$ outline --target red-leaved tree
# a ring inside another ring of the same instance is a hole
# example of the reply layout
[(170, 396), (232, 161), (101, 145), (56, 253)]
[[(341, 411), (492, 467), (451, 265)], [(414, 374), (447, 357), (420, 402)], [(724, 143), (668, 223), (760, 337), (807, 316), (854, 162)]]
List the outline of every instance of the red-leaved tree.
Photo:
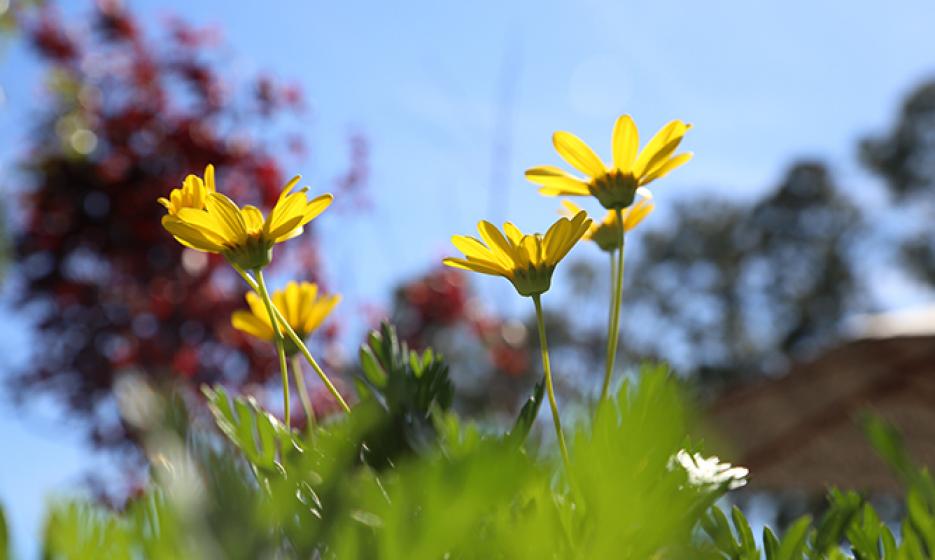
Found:
[[(229, 327), (230, 312), (243, 305), (243, 288), (221, 258), (183, 249), (159, 224), (164, 210), (155, 202), (190, 173), (201, 174), (208, 162), (217, 166), (219, 188), (237, 199), (269, 208), (293, 169), (284, 170), (277, 153), (300, 155), (301, 140), (285, 131), (282, 114), (301, 114), (305, 107), (300, 90), (265, 77), (237, 87), (218, 71), (227, 61), (216, 59), (217, 32), (170, 20), (156, 38), (145, 33), (140, 22), (117, 2), (99, 1), (86, 21), (64, 23), (54, 7), (46, 7), (19, 22), (48, 71), (50, 88), (22, 158), (23, 198), (16, 210), (20, 220), (13, 240), (22, 287), (20, 301), (38, 315), (34, 359), (13, 377), (14, 394), (23, 397), (44, 389), (64, 399), (69, 408), (91, 420), (93, 442), (104, 446), (128, 441), (127, 429), (107, 411), (116, 377), (131, 369), (157, 380), (175, 378), (195, 384), (221, 382), (240, 387), (265, 381), (275, 370), (272, 351), (245, 338)], [(320, 272), (312, 233), (291, 244), (286, 261), (302, 264), (301, 275), (314, 281)], [(366, 173), (361, 161), (367, 148), (359, 138), (353, 140), (351, 171), (329, 188), (355, 192)]]

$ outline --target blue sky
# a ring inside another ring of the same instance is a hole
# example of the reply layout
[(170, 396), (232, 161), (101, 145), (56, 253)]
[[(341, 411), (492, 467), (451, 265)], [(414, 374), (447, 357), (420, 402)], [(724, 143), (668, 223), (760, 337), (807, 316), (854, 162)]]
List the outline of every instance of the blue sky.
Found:
[[(291, 0), (263, 3), (222, 0), (127, 0), (149, 23), (175, 13), (198, 25), (216, 23), (223, 31), (233, 79), (265, 69), (302, 84), (314, 110), (298, 123), (313, 150), (299, 169), (311, 185), (325, 185), (345, 168), (348, 132), (360, 131), (371, 141), (370, 184), (375, 211), (362, 221), (336, 215), (319, 221), (332, 283), (346, 293), (345, 310), (365, 301), (383, 302), (393, 282), (421, 271), (447, 253), (450, 234), (472, 232), (478, 218), (511, 219), (523, 228), (543, 229), (555, 216), (556, 200), (540, 198), (521, 176), (532, 165), (559, 163), (549, 140), (554, 129), (572, 130), (607, 156), (612, 120), (623, 111), (633, 114), (645, 137), (670, 118), (684, 118), (695, 125), (684, 143), (697, 157), (656, 189), (659, 206), (701, 190), (749, 197), (776, 184), (790, 160), (804, 156), (828, 159), (842, 185), (865, 190), (874, 184), (855, 164), (855, 138), (884, 129), (891, 122), (900, 100), (916, 83), (935, 74), (935, 4), (928, 2), (761, 1), (653, 2), (474, 1), (326, 2)], [(0, 459), (0, 500), (10, 512), (18, 550), (31, 557), (45, 495), (69, 491), (95, 459), (80, 446), (79, 429), (38, 405), (25, 414), (0, 406), (0, 438), (16, 457)], [(11, 161), (41, 98), (38, 69), (26, 51), (14, 43), (0, 56), (0, 84), (7, 95), (0, 116), (0, 181), (9, 181)], [(521, 302), (505, 297), (499, 282), (478, 280), (479, 289), (513, 311)], [(0, 352), (20, 360), (25, 339), (5, 336), (0, 342)], [(494, 169), (495, 145), (506, 141), (509, 159)], [(66, 14), (86, 12), (88, 2), (68, 1)]]

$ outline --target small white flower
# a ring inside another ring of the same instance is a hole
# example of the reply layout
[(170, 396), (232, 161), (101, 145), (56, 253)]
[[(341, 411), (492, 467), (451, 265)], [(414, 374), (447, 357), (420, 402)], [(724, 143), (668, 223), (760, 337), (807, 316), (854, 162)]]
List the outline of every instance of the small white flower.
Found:
[(672, 469), (677, 464), (684, 468), (688, 475), (688, 480), (691, 485), (698, 487), (719, 487), (726, 484), (729, 491), (746, 485), (749, 469), (742, 467), (734, 467), (729, 463), (721, 463), (716, 455), (706, 459), (699, 453), (691, 454), (683, 449), (670, 459), (668, 467)]

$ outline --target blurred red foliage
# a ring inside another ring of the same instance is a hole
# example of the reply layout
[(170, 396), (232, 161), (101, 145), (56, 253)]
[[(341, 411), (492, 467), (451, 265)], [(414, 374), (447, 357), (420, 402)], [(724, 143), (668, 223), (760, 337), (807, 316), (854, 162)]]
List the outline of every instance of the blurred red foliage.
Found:
[[(147, 37), (139, 20), (115, 1), (101, 0), (91, 13), (90, 33), (78, 36), (76, 22), (64, 23), (55, 8), (47, 7), (20, 23), (49, 72), (51, 96), (22, 158), (26, 186), (14, 242), (23, 291), (20, 301), (39, 313), (36, 359), (14, 377), (15, 394), (22, 398), (42, 389), (63, 398), (72, 410), (92, 420), (92, 441), (103, 446), (129, 441), (125, 427), (106, 410), (115, 378), (126, 369), (138, 370), (156, 380), (176, 377), (192, 384), (219, 382), (240, 387), (265, 381), (274, 370), (271, 351), (251, 343), (229, 326), (230, 311), (243, 305), (243, 287), (219, 257), (185, 250), (159, 226), (163, 210), (156, 202), (190, 173), (200, 174), (209, 161), (217, 166), (219, 187), (234, 197), (267, 208), (275, 201), (286, 177), (270, 147), (279, 130), (275, 117), (305, 109), (300, 90), (263, 75), (247, 87), (233, 89), (217, 69), (224, 67), (210, 57), (219, 35), (216, 30), (193, 28), (177, 18), (168, 21), (162, 38)], [(319, 273), (313, 235), (307, 234), (290, 249), (290, 260), (303, 264), (302, 274), (313, 280)], [(358, 160), (336, 187), (359, 194), (366, 167)], [(354, 138), (351, 149), (356, 156), (366, 155), (363, 139)]]

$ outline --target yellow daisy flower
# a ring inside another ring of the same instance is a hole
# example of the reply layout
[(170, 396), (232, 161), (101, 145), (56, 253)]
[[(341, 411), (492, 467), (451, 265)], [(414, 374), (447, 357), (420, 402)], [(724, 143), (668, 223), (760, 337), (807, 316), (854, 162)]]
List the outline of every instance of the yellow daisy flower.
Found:
[(637, 188), (662, 177), (691, 159), (691, 152), (674, 155), (684, 135), (691, 126), (680, 120), (674, 120), (665, 125), (640, 152), (638, 130), (630, 115), (622, 115), (616, 122), (612, 136), (613, 166), (608, 166), (578, 137), (568, 132), (560, 131), (553, 134), (553, 143), (560, 156), (574, 168), (584, 174), (587, 178), (579, 178), (555, 166), (542, 166), (528, 169), (525, 174), (528, 180), (541, 186), (539, 193), (549, 196), (581, 196), (594, 195), (606, 209), (622, 209), (633, 203)]
[(156, 200), (165, 207), (170, 215), (176, 216), (181, 208), (194, 208), (200, 210), (204, 210), (206, 200), (209, 194), (216, 192), (213, 165), (208, 164), (204, 173), (204, 180), (191, 174), (186, 177), (181, 188), (172, 189), (168, 198), (162, 197)]
[[(616, 210), (609, 210), (601, 223), (594, 222), (584, 235), (583, 239), (594, 241), (602, 251), (613, 252), (619, 247), (619, 223)], [(637, 192), (638, 199), (630, 206), (621, 211), (624, 232), (629, 232), (642, 222), (654, 209), (651, 192), (647, 189), (641, 187)], [(568, 217), (573, 216), (582, 211), (580, 207), (568, 200), (562, 200), (562, 213)]]
[(572, 248), (593, 223), (583, 210), (570, 219), (561, 218), (551, 226), (545, 234), (524, 234), (509, 221), (504, 224), (505, 237), (491, 222), (481, 221), (477, 226), (484, 243), (471, 236), (452, 236), (452, 244), (463, 252), (466, 258), (447, 258), (442, 261), (445, 265), (486, 274), (502, 276), (510, 280), (520, 295), (527, 296), (542, 294), (549, 289), (553, 271), (558, 263)]
[[(283, 315), (288, 323), (300, 338), (305, 339), (320, 326), (341, 299), (339, 294), (320, 295), (317, 284), (306, 282), (289, 282), (284, 289), (274, 292), (271, 297), (276, 307)], [(263, 300), (253, 291), (246, 293), (246, 300), (250, 310), (235, 310), (231, 317), (231, 323), (234, 328), (262, 340), (274, 341), (276, 336)], [(295, 353), (298, 349), (288, 338), (285, 342), (287, 355)]]
[(231, 263), (242, 270), (254, 270), (262, 268), (271, 261), (272, 246), (301, 234), (304, 226), (327, 208), (333, 200), (332, 194), (323, 194), (309, 201), (306, 196), (307, 187), (291, 192), (301, 177), (296, 176), (287, 184), (268, 217), (264, 218), (260, 210), (253, 206), (238, 207), (229, 197), (216, 192), (208, 192), (204, 209), (180, 207), (175, 214), (169, 213), (163, 217), (161, 225), (181, 243), (199, 251), (223, 254)]

